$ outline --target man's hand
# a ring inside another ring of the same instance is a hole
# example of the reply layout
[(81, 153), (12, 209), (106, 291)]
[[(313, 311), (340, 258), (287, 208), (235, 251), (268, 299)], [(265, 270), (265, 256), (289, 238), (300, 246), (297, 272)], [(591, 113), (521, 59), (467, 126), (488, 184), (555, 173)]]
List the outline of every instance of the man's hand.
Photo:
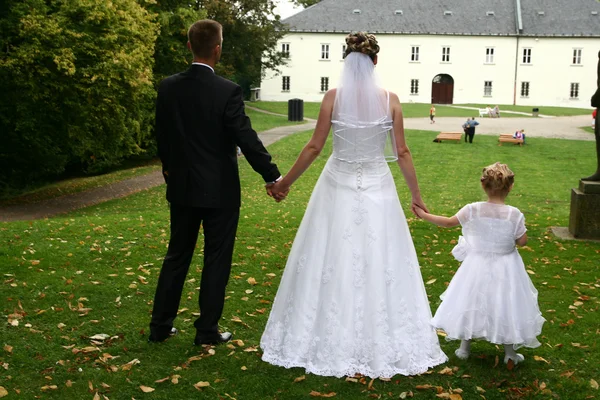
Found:
[(267, 193), (270, 197), (274, 198), (277, 203), (285, 199), (290, 190), (290, 187), (283, 184), (280, 181), (275, 183), (266, 185), (266, 189)]

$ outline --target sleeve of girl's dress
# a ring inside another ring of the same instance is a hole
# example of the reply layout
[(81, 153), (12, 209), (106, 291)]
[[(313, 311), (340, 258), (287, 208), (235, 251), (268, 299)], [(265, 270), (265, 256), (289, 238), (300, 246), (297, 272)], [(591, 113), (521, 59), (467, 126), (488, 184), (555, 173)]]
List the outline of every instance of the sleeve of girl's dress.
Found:
[(468, 204), (459, 210), (456, 215), (461, 225), (462, 226), (463, 226), (468, 222), (470, 221), (472, 213), (472, 204)]
[(524, 216), (520, 211), (518, 216), (515, 228), (515, 240), (520, 238), (521, 237), (526, 233), (527, 229), (525, 225), (525, 221)]

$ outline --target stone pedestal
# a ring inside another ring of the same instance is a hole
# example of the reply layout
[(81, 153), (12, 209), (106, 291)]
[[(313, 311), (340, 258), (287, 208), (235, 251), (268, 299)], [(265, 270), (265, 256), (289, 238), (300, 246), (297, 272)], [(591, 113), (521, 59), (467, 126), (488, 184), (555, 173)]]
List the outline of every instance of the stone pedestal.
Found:
[(582, 179), (579, 183), (579, 188), (572, 189), (571, 196), (571, 205), (570, 214), (569, 231), (575, 238), (590, 239), (600, 239), (600, 182), (584, 181)]

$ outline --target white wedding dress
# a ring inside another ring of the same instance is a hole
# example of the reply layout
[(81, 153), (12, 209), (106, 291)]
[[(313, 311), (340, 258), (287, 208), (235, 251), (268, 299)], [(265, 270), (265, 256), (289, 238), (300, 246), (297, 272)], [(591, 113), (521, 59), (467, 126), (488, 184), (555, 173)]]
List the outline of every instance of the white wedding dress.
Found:
[[(386, 151), (390, 146), (392, 123), (389, 113), (389, 96), (384, 97), (386, 115), (368, 124), (334, 109), (333, 132), (333, 154), (327, 163), (315, 187), (292, 247), (261, 343), (264, 361), (283, 367), (301, 367), (314, 374), (340, 377), (361, 374), (374, 378), (418, 374), (447, 360), (440, 347), (436, 332), (430, 323), (431, 313), (415, 250), (405, 216), (401, 207), (392, 175), (386, 160)], [(338, 87), (336, 105), (341, 94)]]

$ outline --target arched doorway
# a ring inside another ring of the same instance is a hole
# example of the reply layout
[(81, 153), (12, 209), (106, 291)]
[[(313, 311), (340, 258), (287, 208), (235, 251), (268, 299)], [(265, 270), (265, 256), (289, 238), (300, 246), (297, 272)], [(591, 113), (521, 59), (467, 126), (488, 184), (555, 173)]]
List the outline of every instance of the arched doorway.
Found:
[(454, 82), (453, 78), (449, 75), (445, 74), (439, 74), (434, 77), (432, 83), (432, 87), (431, 104), (453, 104), (453, 94)]

